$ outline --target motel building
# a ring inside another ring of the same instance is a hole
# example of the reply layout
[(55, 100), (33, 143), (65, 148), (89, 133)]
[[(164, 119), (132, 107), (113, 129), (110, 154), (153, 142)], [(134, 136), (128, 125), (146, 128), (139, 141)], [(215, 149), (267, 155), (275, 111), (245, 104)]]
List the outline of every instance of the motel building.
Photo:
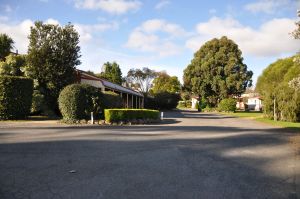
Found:
[(122, 99), (123, 107), (126, 108), (134, 108), (139, 109), (144, 108), (144, 96), (140, 93), (129, 88), (119, 85), (89, 74), (84, 71), (81, 70), (77, 70), (77, 74), (78, 82), (82, 84), (88, 84), (97, 88), (103, 92), (107, 91), (111, 91), (115, 93), (119, 94)]

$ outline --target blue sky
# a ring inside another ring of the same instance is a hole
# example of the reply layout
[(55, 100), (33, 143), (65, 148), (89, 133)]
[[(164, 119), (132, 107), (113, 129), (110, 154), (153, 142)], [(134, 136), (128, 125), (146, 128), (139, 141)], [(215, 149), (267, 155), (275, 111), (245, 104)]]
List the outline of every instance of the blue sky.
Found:
[(194, 52), (198, 49), (207, 41), (216, 37), (227, 36), (238, 44), (243, 53), (244, 61), (254, 73), (253, 81), (256, 81), (257, 77), (269, 64), (278, 59), (295, 54), (299, 50), (300, 41), (293, 39), (289, 33), (295, 29), (296, 11), (300, 6), (300, 0), (255, 0), (251, 1), (241, 0), (222, 1), (218, 0), (203, 1), (193, 0), (71, 0), (0, 0), (0, 32), (10, 35), (15, 40), (15, 47), (22, 53), (26, 53), (28, 44), (27, 36), (34, 21), (39, 20), (49, 23), (64, 25), (69, 22), (73, 24), (80, 35), (81, 57), (82, 64), (78, 68), (85, 70), (90, 70), (99, 73), (104, 62), (109, 61), (115, 61), (120, 64), (124, 76), (130, 68), (148, 67), (160, 71), (164, 70), (171, 75), (177, 75), (181, 81), (183, 71), (193, 57)]

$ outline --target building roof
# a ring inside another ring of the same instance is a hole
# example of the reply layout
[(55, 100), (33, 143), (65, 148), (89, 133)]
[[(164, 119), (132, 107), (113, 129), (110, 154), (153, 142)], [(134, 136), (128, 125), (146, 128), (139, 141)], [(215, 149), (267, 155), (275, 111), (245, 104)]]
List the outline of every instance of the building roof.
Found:
[(81, 70), (77, 70), (80, 74), (80, 78), (86, 79), (90, 80), (99, 81), (104, 85), (104, 87), (114, 90), (124, 93), (126, 93), (136, 95), (142, 97), (144, 95), (139, 92), (133, 90), (129, 88), (116, 84), (101, 78), (91, 75), (86, 72)]

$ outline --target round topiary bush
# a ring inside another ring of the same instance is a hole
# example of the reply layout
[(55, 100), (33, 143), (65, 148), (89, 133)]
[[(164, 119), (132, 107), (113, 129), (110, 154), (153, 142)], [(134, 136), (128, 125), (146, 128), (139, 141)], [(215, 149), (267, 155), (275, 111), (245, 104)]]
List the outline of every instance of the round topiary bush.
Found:
[(0, 119), (23, 119), (27, 117), (30, 113), (32, 100), (33, 86), (33, 80), (28, 78), (12, 76), (0, 76)]
[(221, 101), (218, 106), (218, 110), (220, 111), (227, 112), (234, 112), (236, 109), (236, 99), (230, 98), (225, 99), (221, 100)]
[(92, 86), (84, 84), (72, 84), (67, 86), (66, 86), (61, 92), (58, 99), (59, 107), (60, 110), (64, 120), (67, 121), (71, 121), (85, 119), (89, 119), (90, 117), (91, 112), (93, 112), (96, 119), (100, 111), (100, 104), (101, 92), (96, 88)]

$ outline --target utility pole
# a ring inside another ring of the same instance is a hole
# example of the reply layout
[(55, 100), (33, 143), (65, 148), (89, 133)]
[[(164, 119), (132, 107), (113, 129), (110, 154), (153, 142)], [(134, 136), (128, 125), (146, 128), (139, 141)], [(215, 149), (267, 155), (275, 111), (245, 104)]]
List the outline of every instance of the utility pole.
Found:
[(277, 121), (276, 106), (276, 100), (275, 96), (273, 101), (274, 105), (274, 109), (273, 107), (274, 111), (274, 121)]

